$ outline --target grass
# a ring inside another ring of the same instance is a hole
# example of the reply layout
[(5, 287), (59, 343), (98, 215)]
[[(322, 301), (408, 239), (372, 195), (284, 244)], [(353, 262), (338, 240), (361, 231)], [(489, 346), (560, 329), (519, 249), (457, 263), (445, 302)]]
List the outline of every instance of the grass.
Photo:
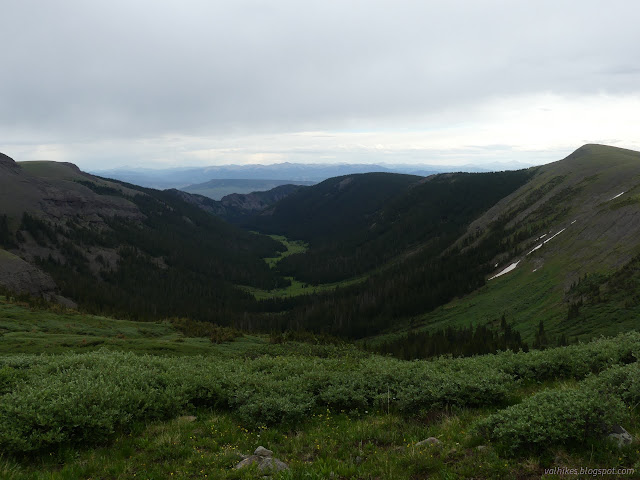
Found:
[[(562, 477), (544, 474), (545, 468), (556, 466), (597, 468), (630, 467), (640, 471), (640, 454), (637, 444), (619, 450), (604, 440), (594, 439), (583, 445), (559, 445), (537, 454), (505, 455), (500, 448), (475, 433), (473, 424), (506, 407), (498, 404), (480, 408), (444, 407), (401, 414), (393, 408), (395, 397), (384, 403), (357, 411), (320, 408), (311, 409), (300, 422), (283, 424), (245, 426), (232, 408), (196, 408), (173, 412), (174, 418), (130, 425), (126, 431), (116, 431), (107, 442), (92, 448), (68, 445), (23, 456), (0, 455), (0, 478), (10, 480), (173, 478), (186, 479), (259, 479), (262, 475), (253, 470), (239, 471), (233, 468), (241, 459), (240, 454), (251, 454), (259, 444), (273, 450), (274, 456), (289, 464), (290, 470), (270, 476), (276, 479), (441, 479), (553, 479)], [(182, 337), (168, 322), (148, 323), (125, 321), (65, 311), (57, 312), (32, 309), (0, 299), (0, 354), (10, 360), (18, 345), (17, 338), (42, 342), (31, 344), (29, 352), (40, 353), (44, 344), (57, 345), (55, 352), (86, 351), (95, 346), (75, 344), (80, 337), (92, 341), (102, 339), (108, 348), (145, 353), (159, 347), (153, 353), (173, 356), (197, 353), (209, 355), (207, 362), (227, 361), (240, 366), (252, 361), (263, 371), (254, 380), (270, 381), (270, 377), (279, 376), (285, 384), (293, 373), (280, 372), (272, 367), (283, 362), (304, 363), (297, 374), (322, 375), (329, 373), (321, 366), (312, 371), (312, 364), (325, 362), (311, 346), (292, 344), (269, 345), (265, 337), (248, 335), (227, 344), (215, 345), (207, 340)], [(513, 383), (511, 402), (518, 403), (542, 391), (560, 391), (577, 388), (581, 385), (575, 378)], [(640, 411), (637, 405), (630, 409), (630, 420), (623, 426), (637, 438), (640, 433)], [(354, 359), (349, 361), (336, 350), (334, 360), (327, 362), (337, 368), (344, 363), (344, 374), (351, 374)], [(437, 437), (438, 445), (416, 445), (427, 437)], [(392, 361), (398, 369), (411, 368), (417, 363)], [(175, 343), (183, 347), (161, 351), (162, 342)], [(461, 366), (474, 359), (454, 361)], [(180, 415), (195, 414), (195, 420)], [(64, 336), (68, 345), (57, 341)], [(36, 357), (38, 363), (45, 359)]]
[(19, 261), (19, 258), (15, 255), (5, 250), (0, 248), (0, 260), (8, 261), (12, 261), (18, 259)]
[[(239, 286), (244, 290), (252, 295), (258, 300), (273, 298), (290, 297), (304, 295), (308, 295), (325, 292), (361, 283), (367, 279), (369, 275), (360, 275), (360, 276), (337, 282), (315, 285), (311, 285), (289, 276), (284, 278), (290, 281), (290, 285), (286, 287), (277, 289), (267, 290), (246, 286)], [(263, 259), (271, 268), (275, 268), (280, 260), (290, 255), (303, 253), (307, 251), (308, 246), (305, 242), (292, 240), (280, 235), (269, 235), (274, 239), (280, 242), (287, 248), (277, 256)]]
[[(476, 448), (483, 443), (468, 427), (487, 414), (483, 410), (453, 409), (428, 416), (408, 418), (382, 412), (372, 412), (355, 418), (348, 413), (327, 411), (312, 415), (297, 429), (278, 427), (262, 427), (252, 430), (241, 427), (230, 414), (211, 411), (197, 411), (195, 421), (185, 417), (138, 426), (132, 433), (118, 436), (112, 445), (89, 450), (64, 448), (38, 458), (19, 460), (0, 457), (0, 477), (9, 480), (41, 480), (93, 478), (126, 479), (138, 478), (149, 479), (251, 479), (260, 478), (261, 474), (253, 470), (237, 470), (233, 468), (241, 459), (240, 454), (249, 455), (260, 444), (272, 450), (275, 456), (289, 465), (290, 470), (273, 475), (272, 479), (414, 479), (423, 478), (446, 479), (554, 479), (560, 476), (544, 475), (544, 469), (557, 465), (596, 468), (624, 467), (640, 469), (637, 446), (620, 450), (606, 443), (594, 444), (594, 450), (586, 449), (558, 448), (542, 456), (526, 456), (522, 458), (504, 458), (493, 447)], [(427, 437), (436, 437), (441, 443), (434, 445), (416, 445)], [(638, 417), (636, 412), (633, 422), (637, 429)]]
[(273, 269), (281, 259), (294, 254), (297, 254), (307, 252), (308, 246), (305, 242), (301, 241), (289, 240), (285, 236), (279, 235), (270, 235), (270, 237), (279, 242), (283, 244), (286, 248), (285, 252), (280, 252), (278, 256), (265, 258), (264, 261)]
[[(462, 298), (457, 299), (433, 311), (413, 319), (413, 328), (418, 331), (434, 331), (449, 327), (464, 327), (498, 323), (503, 313), (509, 322), (513, 322), (525, 341), (532, 342), (539, 320), (544, 321), (546, 331), (552, 335), (556, 334), (567, 312), (561, 308), (564, 292), (556, 283), (558, 273), (562, 267), (549, 262), (537, 271), (531, 272), (536, 267), (525, 260), (513, 271), (488, 282), (485, 286)], [(367, 339), (367, 343), (376, 344), (406, 334), (408, 327), (404, 326), (393, 332)]]
[[(581, 315), (576, 319), (568, 320), (568, 304), (565, 300), (565, 285), (557, 283), (571, 266), (567, 259), (550, 257), (541, 266), (532, 259), (524, 259), (514, 271), (487, 282), (485, 286), (462, 298), (458, 298), (430, 312), (414, 318), (410, 327), (416, 331), (436, 331), (450, 327), (464, 327), (491, 324), (497, 326), (502, 315), (520, 332), (524, 341), (532, 344), (540, 321), (544, 322), (545, 330), (553, 343), (563, 333), (571, 343), (588, 340), (601, 336), (612, 336), (638, 328), (638, 316), (640, 312), (640, 305), (625, 305), (625, 298), (616, 298), (603, 303), (587, 305), (581, 308)], [(365, 339), (372, 346), (406, 335), (410, 328), (406, 323), (385, 334)]]
[(15, 304), (0, 296), (0, 354), (33, 353), (62, 353), (71, 351), (86, 352), (104, 348), (111, 350), (167, 355), (224, 355), (247, 351), (265, 345), (268, 341), (267, 336), (253, 335), (245, 335), (233, 342), (214, 345), (209, 339), (185, 336), (174, 328), (169, 321), (159, 322), (138, 322), (84, 314), (72, 311), (54, 312), (42, 309), (31, 308), (24, 304)]
[(84, 179), (85, 177), (73, 169), (67, 164), (58, 162), (48, 161), (22, 161), (17, 164), (26, 172), (32, 175), (56, 179)]

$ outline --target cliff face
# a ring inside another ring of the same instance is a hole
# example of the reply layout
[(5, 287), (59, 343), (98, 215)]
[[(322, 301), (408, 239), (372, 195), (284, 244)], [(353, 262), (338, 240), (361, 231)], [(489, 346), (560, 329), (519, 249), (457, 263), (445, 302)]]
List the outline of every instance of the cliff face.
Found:
[[(20, 231), (24, 213), (44, 221), (56, 229), (62, 245), (66, 241), (74, 242), (73, 237), (67, 235), (70, 221), (79, 228), (88, 227), (100, 230), (108, 228), (106, 220), (115, 217), (139, 220), (145, 218), (136, 205), (125, 197), (142, 193), (130, 190), (119, 184), (103, 180), (80, 171), (77, 166), (68, 163), (46, 162), (16, 162), (7, 155), (0, 153), (0, 216), (5, 217), (11, 241), (0, 242), (0, 285), (17, 293), (25, 293), (69, 304), (59, 297), (54, 280), (35, 265), (37, 257), (46, 258), (50, 255), (64, 263), (64, 253), (58, 248), (48, 248), (41, 245), (28, 232)], [(91, 257), (99, 254), (115, 263), (114, 251), (95, 251)], [(98, 194), (98, 188), (113, 191), (113, 195)], [(82, 245), (76, 245), (82, 251)]]
[(0, 250), (0, 285), (16, 293), (26, 293), (35, 296), (50, 299), (58, 298), (56, 292), (57, 288), (55, 283), (51, 277), (34, 266), (17, 256), (5, 250)]

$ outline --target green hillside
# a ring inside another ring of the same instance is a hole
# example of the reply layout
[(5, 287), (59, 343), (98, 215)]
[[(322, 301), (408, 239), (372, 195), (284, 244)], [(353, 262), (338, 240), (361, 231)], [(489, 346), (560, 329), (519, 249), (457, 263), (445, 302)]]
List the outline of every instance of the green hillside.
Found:
[[(640, 250), (640, 212), (636, 197), (640, 191), (640, 153), (598, 145), (588, 145), (579, 149), (564, 160), (541, 167), (531, 181), (499, 202), (485, 214), (470, 224), (466, 234), (457, 243), (467, 249), (481, 248), (484, 241), (492, 236), (500, 238), (501, 250), (490, 260), (493, 267), (486, 285), (469, 295), (455, 300), (433, 311), (413, 318), (410, 329), (417, 331), (495, 323), (503, 314), (531, 343), (541, 320), (552, 343), (563, 335), (570, 341), (601, 335), (610, 335), (640, 327), (634, 312), (635, 301), (621, 302), (622, 297), (635, 298), (633, 281), (617, 283), (616, 294), (605, 294), (610, 287), (607, 279), (619, 277), (622, 267), (632, 272)], [(587, 300), (576, 294), (572, 286), (584, 280), (587, 275), (600, 284), (603, 294)], [(490, 278), (516, 262), (515, 269), (496, 278)], [(373, 341), (380, 342), (399, 338), (397, 332)], [(576, 307), (577, 302), (587, 303), (584, 308)]]

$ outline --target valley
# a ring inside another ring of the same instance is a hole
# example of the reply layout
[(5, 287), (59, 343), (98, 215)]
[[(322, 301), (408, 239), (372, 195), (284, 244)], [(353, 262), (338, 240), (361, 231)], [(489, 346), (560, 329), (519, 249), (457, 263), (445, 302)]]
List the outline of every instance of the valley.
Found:
[[(178, 190), (159, 190), (86, 174), (70, 163), (0, 161), (0, 451), (0, 478), (256, 478), (256, 469), (234, 470), (241, 458), (262, 444), (291, 466), (272, 478), (541, 478), (549, 467), (583, 465), (640, 469), (637, 440), (640, 433), (638, 373), (640, 295), (640, 153), (601, 145), (585, 145), (561, 161), (517, 171), (437, 174), (425, 177), (391, 173), (350, 173), (307, 186), (278, 186), (271, 191), (229, 195), (219, 200)], [(606, 437), (621, 425), (635, 441), (619, 447)]]

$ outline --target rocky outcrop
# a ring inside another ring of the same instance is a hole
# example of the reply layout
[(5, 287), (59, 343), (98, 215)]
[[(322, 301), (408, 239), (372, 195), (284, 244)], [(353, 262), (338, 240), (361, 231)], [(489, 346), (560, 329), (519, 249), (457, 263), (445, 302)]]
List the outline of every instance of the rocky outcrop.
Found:
[(288, 469), (289, 469), (288, 465), (280, 460), (272, 456), (273, 452), (261, 446), (259, 446), (254, 452), (254, 454), (246, 457), (234, 467), (237, 469), (241, 469), (256, 464), (259, 471), (273, 473)]
[(56, 298), (56, 285), (52, 278), (47, 274), (43, 272), (33, 265), (14, 255), (4, 250), (0, 250), (0, 285), (5, 288), (17, 293), (26, 293), (33, 296), (48, 298)]

